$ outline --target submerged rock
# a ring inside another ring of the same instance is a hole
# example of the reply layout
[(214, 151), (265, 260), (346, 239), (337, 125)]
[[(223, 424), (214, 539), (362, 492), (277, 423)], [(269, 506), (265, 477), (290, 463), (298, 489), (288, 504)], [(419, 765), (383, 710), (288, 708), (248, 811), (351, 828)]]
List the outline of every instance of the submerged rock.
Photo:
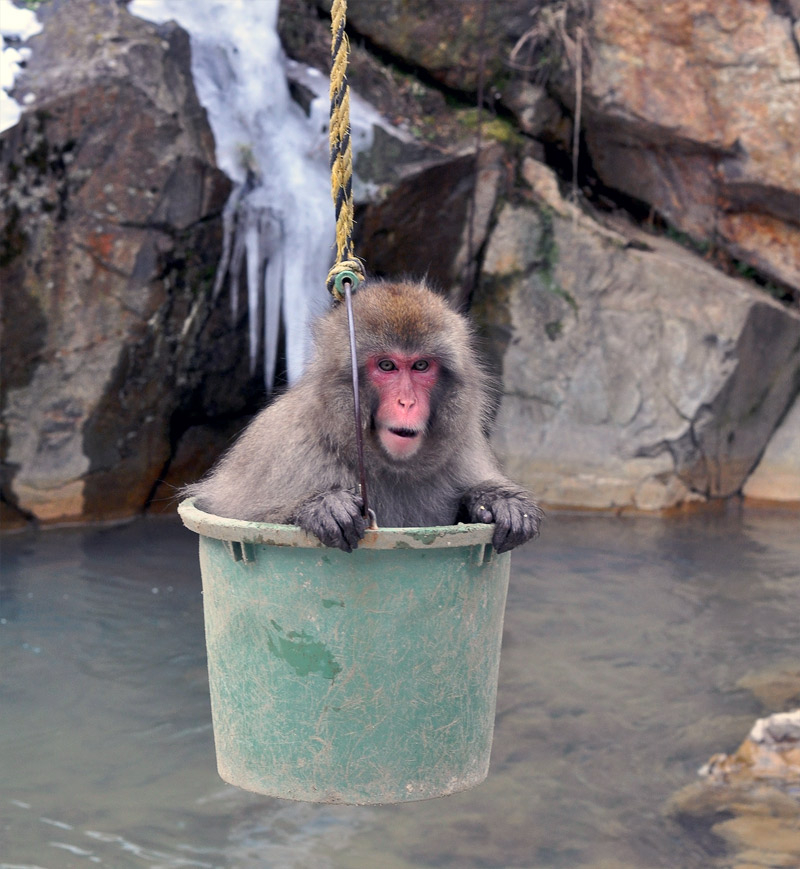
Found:
[(751, 672), (746, 674), (737, 681), (736, 687), (750, 691), (757, 700), (767, 709), (785, 709), (800, 703), (800, 667), (789, 664), (785, 666), (778, 665), (765, 671)]
[(800, 784), (800, 708), (788, 712), (776, 713), (756, 721), (749, 735), (732, 755), (715, 754), (701, 770), (700, 774), (717, 783), (747, 785), (766, 780), (778, 786), (787, 787)]
[(686, 787), (673, 797), (667, 807), (667, 814), (688, 830), (688, 835), (703, 837), (709, 834), (722, 842), (729, 856), (714, 864), (721, 866), (737, 866), (795, 867), (800, 861), (800, 708), (784, 713), (777, 713), (757, 721), (748, 736), (734, 753), (714, 755), (700, 770), (703, 781)]

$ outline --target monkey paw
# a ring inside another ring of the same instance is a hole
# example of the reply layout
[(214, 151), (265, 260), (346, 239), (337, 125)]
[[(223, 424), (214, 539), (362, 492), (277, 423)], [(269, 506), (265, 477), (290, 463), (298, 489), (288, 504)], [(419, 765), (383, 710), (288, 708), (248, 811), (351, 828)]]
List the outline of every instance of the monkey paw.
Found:
[(500, 553), (508, 551), (524, 543), (538, 535), (540, 523), (544, 517), (543, 512), (525, 491), (512, 486), (484, 484), (467, 494), (465, 503), (471, 521), (478, 523), (496, 523), (492, 543), (496, 551)]
[(316, 495), (302, 504), (292, 518), (293, 522), (317, 537), (327, 546), (339, 548), (349, 553), (356, 548), (366, 529), (366, 522), (362, 514), (363, 504), (361, 497), (348, 490), (338, 489)]

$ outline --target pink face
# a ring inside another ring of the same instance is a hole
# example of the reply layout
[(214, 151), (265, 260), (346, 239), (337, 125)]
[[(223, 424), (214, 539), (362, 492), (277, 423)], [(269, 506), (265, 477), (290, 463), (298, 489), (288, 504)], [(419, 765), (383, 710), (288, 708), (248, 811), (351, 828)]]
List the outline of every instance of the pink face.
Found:
[(390, 457), (399, 460), (408, 459), (419, 450), (424, 439), (431, 410), (431, 392), (439, 377), (440, 365), (434, 358), (387, 353), (367, 359), (367, 376), (379, 395), (379, 404), (374, 417), (379, 441)]

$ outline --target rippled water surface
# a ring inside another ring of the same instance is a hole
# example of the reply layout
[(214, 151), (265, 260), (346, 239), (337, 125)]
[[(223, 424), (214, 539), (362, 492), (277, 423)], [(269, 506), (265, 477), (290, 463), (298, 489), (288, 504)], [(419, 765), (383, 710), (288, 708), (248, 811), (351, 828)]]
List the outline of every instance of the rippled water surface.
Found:
[(551, 515), (541, 539), (514, 555), (501, 670), (492, 768), (488, 781), (471, 792), (429, 802), (372, 808), (314, 806), (252, 795), (226, 785), (216, 776), (203, 642), (202, 605), (195, 536), (171, 520), (146, 520), (122, 527), (60, 530), (11, 536), (2, 539), (2, 609), (0, 613), (0, 868), (13, 867), (242, 867), (542, 867), (706, 869), (720, 855), (712, 839), (687, 832), (663, 815), (665, 802), (676, 790), (695, 780), (697, 769), (713, 752), (733, 750), (765, 708), (736, 683), (744, 676), (783, 666), (799, 668), (800, 538), (797, 514), (751, 514), (673, 520)]

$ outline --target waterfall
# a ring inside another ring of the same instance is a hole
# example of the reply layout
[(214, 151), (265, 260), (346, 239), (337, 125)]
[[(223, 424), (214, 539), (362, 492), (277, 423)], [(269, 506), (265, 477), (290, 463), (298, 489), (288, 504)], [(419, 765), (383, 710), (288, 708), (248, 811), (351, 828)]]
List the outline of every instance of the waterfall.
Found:
[[(247, 287), (250, 363), (254, 371), (259, 351), (263, 354), (266, 388), (270, 391), (275, 373), (280, 321), (285, 329), (288, 378), (292, 383), (302, 372), (308, 348), (310, 320), (327, 306), (326, 276), (334, 258), (335, 229), (328, 163), (328, 79), (309, 67), (295, 71), (314, 95), (307, 114), (290, 96), (286, 69), (297, 66), (285, 57), (277, 34), (278, 0), (133, 0), (128, 7), (133, 14), (159, 24), (173, 19), (190, 34), (193, 78), (200, 102), (206, 109), (216, 143), (217, 164), (235, 183), (223, 215), (224, 238), (222, 255), (217, 273), (215, 294), (228, 279), (234, 311), (239, 294), (238, 280), (243, 266)], [(352, 115), (354, 149), (370, 145), (373, 115), (364, 107)]]

